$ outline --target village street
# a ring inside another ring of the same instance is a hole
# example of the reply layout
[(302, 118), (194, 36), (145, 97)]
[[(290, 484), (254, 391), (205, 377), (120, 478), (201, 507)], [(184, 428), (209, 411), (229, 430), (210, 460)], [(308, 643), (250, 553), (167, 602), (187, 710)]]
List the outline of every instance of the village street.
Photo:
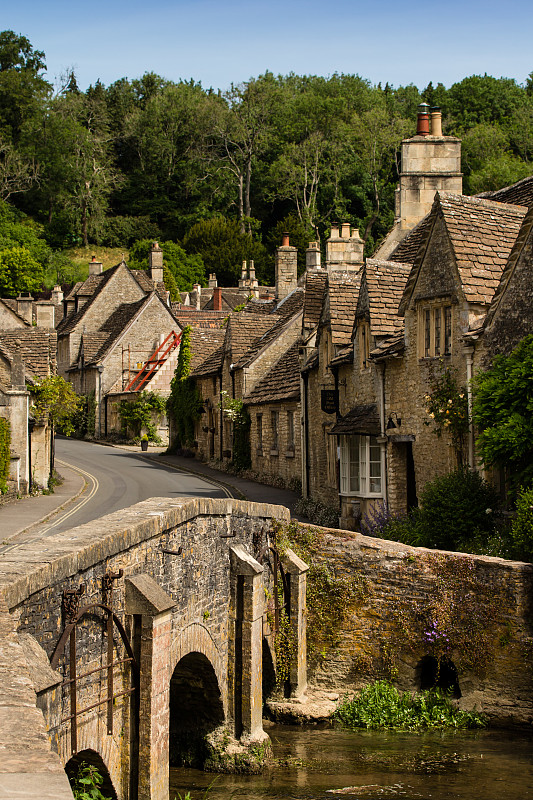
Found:
[[(210, 479), (198, 476), (160, 462), (154, 462), (140, 452), (59, 437), (56, 440), (56, 471), (68, 478), (70, 496), (62, 503), (54, 505), (54, 511), (49, 515), (45, 503), (52, 502), (55, 496), (61, 497), (62, 487), (57, 487), (52, 497), (26, 499), (4, 507), (0, 511), (0, 524), (3, 538), (23, 529), (29, 532), (20, 535), (40, 538), (48, 533), (53, 534), (72, 528), (129, 506), (153, 496), (168, 497), (188, 496), (221, 498), (232, 496), (231, 491)], [(44, 514), (35, 512), (37, 504), (43, 504)], [(44, 516), (48, 517), (41, 524), (34, 524)], [(75, 499), (70, 499), (73, 494), (78, 495)]]

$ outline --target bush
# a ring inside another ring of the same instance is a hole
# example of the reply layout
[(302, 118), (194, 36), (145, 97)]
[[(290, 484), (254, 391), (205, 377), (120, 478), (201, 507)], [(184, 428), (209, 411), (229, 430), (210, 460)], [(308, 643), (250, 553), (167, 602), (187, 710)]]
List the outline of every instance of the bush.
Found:
[(354, 698), (343, 700), (336, 710), (334, 717), (345, 726), (352, 729), (362, 728), (371, 729), (382, 728), (410, 730), (437, 728), (476, 728), (485, 727), (486, 722), (483, 716), (474, 711), (468, 712), (457, 708), (446, 694), (437, 689), (421, 692), (414, 695), (400, 691), (387, 681), (379, 680), (362, 689)]
[(513, 551), (513, 555), (517, 558), (528, 561), (533, 560), (533, 487), (528, 489), (522, 488), (518, 494), (516, 506), (516, 515), (511, 527), (511, 543)]
[(0, 494), (4, 493), (7, 488), (7, 480), (9, 476), (10, 464), (10, 443), (11, 439), (10, 434), (10, 426), (9, 421), (1, 417), (0, 418)]
[(310, 520), (311, 523), (325, 527), (338, 529), (339, 525), (339, 512), (337, 508), (331, 507), (319, 501), (314, 500), (311, 498), (300, 498), (295, 504), (294, 509), (295, 513), (305, 517)]

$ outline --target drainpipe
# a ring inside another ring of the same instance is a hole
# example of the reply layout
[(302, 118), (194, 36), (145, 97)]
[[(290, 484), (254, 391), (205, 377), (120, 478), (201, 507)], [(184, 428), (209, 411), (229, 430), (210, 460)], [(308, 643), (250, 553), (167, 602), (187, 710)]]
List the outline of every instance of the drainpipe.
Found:
[(466, 359), (467, 398), (467, 403), (469, 423), (468, 434), (468, 462), (469, 468), (473, 470), (475, 469), (474, 449), (474, 435), (472, 419), (472, 408), (473, 400), (472, 395), (473, 363), (474, 346), (468, 345), (463, 348)]
[(384, 445), (384, 457), (383, 492), (385, 505), (389, 506), (388, 489), (388, 459), (387, 446), (388, 440), (386, 435), (385, 416), (385, 378), (386, 366), (384, 362), (377, 363), (377, 371), (379, 379), (380, 387), (380, 443)]
[[(335, 473), (338, 497), (338, 503), (339, 519), (342, 515), (342, 500), (340, 490), (340, 463), (339, 454), (340, 438), (337, 434), (336, 438), (336, 457), (335, 464), (336, 468)], [(338, 420), (340, 414), (339, 410), (340, 406), (339, 387), (338, 367), (334, 366), (331, 369), (334, 379), (334, 388), (338, 402), (338, 405), (335, 416), (336, 420)]]
[(104, 370), (104, 365), (97, 365), (98, 381), (98, 439), (102, 438), (101, 437), (102, 421), (102, 374)]
[(219, 376), (219, 396), (220, 400), (219, 405), (220, 406), (219, 413), (219, 453), (220, 461), (224, 460), (223, 459), (223, 432), (224, 428), (223, 423), (224, 420), (223, 415), (223, 407), (222, 384), (222, 373)]
[(302, 413), (302, 497), (306, 499), (309, 495), (309, 448), (308, 425), (308, 373), (303, 373), (301, 377)]

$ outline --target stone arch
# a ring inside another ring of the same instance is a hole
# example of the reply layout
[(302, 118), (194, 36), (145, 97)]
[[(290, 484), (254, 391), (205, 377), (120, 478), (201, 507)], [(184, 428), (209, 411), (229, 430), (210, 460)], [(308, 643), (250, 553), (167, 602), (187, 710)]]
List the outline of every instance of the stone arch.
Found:
[(98, 751), (90, 748), (86, 748), (78, 752), (71, 757), (65, 766), (65, 771), (72, 786), (81, 764), (87, 764), (97, 769), (103, 780), (100, 789), (103, 795), (113, 800), (117, 800), (118, 796), (109, 771), (104, 760)]
[(183, 656), (178, 662), (173, 672), (170, 682), (169, 715), (169, 746), (170, 766), (188, 766), (202, 768), (208, 754), (205, 737), (218, 729), (225, 722), (225, 715), (219, 683), (213, 665), (202, 652), (192, 651)]
[(170, 658), (170, 676), (174, 673), (177, 665), (188, 653), (202, 653), (210, 663), (216, 676), (221, 694), (225, 716), (227, 715), (228, 705), (226, 672), (222, 656), (218, 647), (207, 627), (196, 622), (188, 625), (179, 632), (172, 642)]
[(458, 673), (454, 662), (450, 659), (445, 657), (438, 660), (435, 656), (426, 655), (418, 662), (415, 673), (418, 688), (422, 691), (435, 688), (451, 693), (455, 699), (459, 699), (462, 695), (459, 682)]

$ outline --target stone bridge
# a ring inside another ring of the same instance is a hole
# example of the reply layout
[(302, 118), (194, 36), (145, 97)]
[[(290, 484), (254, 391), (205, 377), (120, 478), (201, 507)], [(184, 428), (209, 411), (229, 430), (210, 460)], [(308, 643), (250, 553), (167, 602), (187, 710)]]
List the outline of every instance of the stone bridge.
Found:
[[(119, 800), (168, 800), (169, 764), (198, 760), (214, 769), (254, 769), (269, 751), (269, 741), (262, 727), (263, 681), (272, 679), (274, 668), (266, 601), (273, 593), (271, 534), (273, 518), (289, 521), (288, 509), (233, 500), (154, 498), (75, 529), (35, 542), (4, 547), (0, 557), (0, 731), (0, 797), (64, 798), (72, 796), (65, 774), (83, 760), (97, 764), (105, 776), (108, 790)], [(299, 695), (306, 686), (305, 595), (307, 566), (289, 550), (280, 559), (291, 625), (298, 652), (291, 662), (288, 691)]]

